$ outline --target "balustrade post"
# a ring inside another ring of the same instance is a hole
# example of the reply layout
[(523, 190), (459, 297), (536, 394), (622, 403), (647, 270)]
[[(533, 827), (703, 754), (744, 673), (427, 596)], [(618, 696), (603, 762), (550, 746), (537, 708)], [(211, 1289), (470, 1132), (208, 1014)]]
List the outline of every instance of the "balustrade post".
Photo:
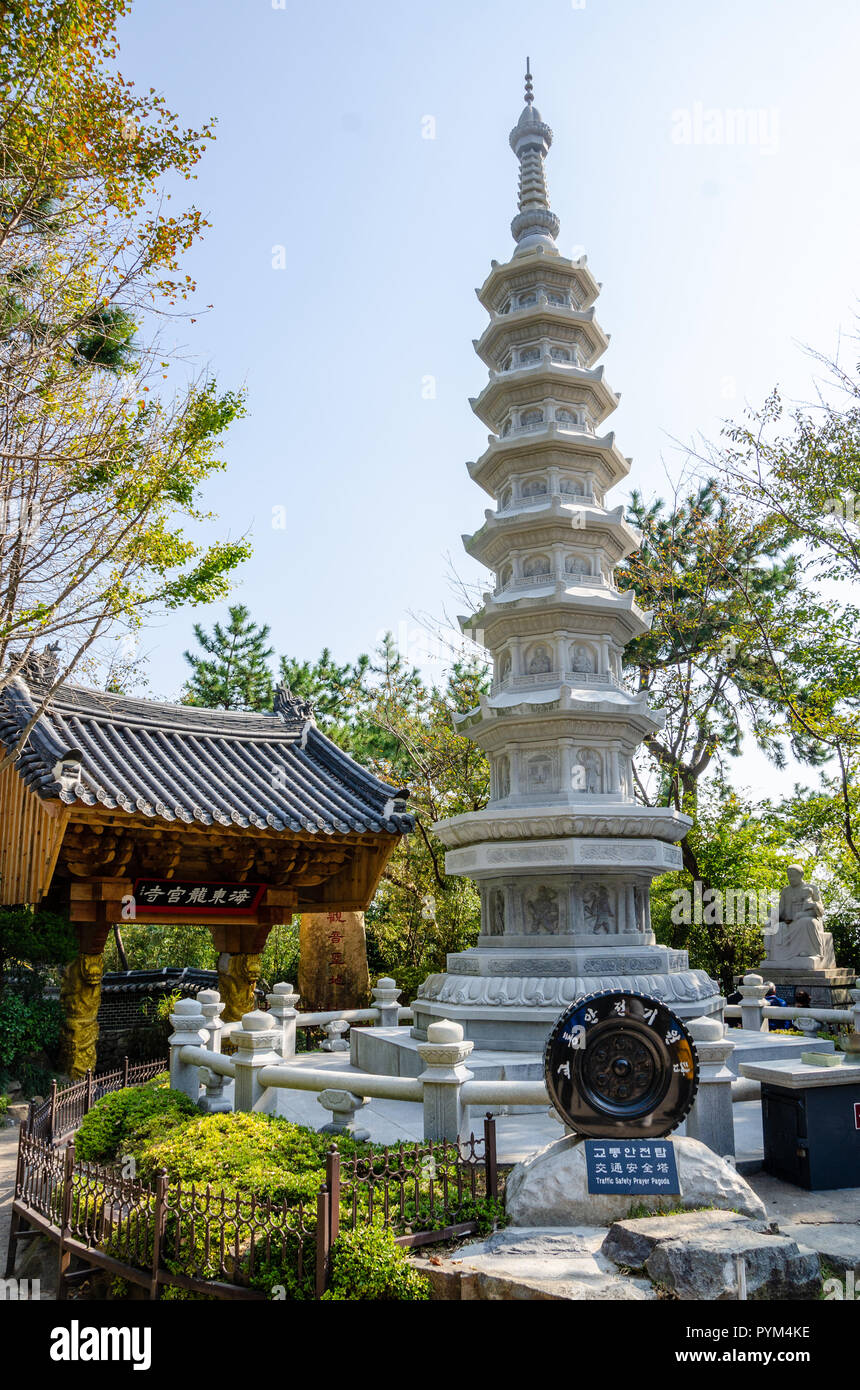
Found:
[(273, 987), (273, 992), (266, 997), (270, 1013), (278, 1034), (275, 1049), (283, 1060), (289, 1060), (296, 1055), (297, 1013), (296, 1006), (299, 1000), (299, 994), (295, 992), (290, 982), (278, 982)]
[(768, 1031), (768, 1021), (763, 1015), (764, 1000), (767, 990), (767, 986), (760, 975), (754, 972), (745, 975), (738, 989), (741, 996), (741, 1028), (748, 1031), (761, 1032)]
[(331, 1120), (320, 1128), (319, 1133), (344, 1134), (356, 1140), (366, 1140), (370, 1138), (368, 1130), (356, 1128), (355, 1112), (367, 1104), (366, 1098), (341, 1089), (326, 1089), (318, 1093), (317, 1100), (320, 1105), (331, 1112), (332, 1116)]
[(93, 1100), (93, 1075), (92, 1068), (88, 1068), (85, 1075), (84, 1114), (88, 1114), (92, 1106)]
[(372, 991), (375, 1006), (379, 1011), (379, 1017), (377, 1026), (384, 1028), (393, 1028), (399, 1026), (399, 1010), (398, 999), (401, 992), (394, 979), (390, 977), (380, 977)]
[(245, 1014), (242, 1019), (242, 1028), (231, 1035), (237, 1048), (232, 1059), (235, 1065), (234, 1106), (235, 1111), (253, 1111), (258, 1105), (266, 1091), (259, 1079), (259, 1074), (264, 1067), (278, 1065), (282, 1059), (275, 1049), (279, 1036), (279, 1031), (271, 1026), (272, 1021), (268, 1013), (256, 1010)]
[(199, 1098), (200, 1084), (198, 1065), (183, 1062), (180, 1054), (184, 1046), (205, 1046), (207, 1035), (205, 1018), (198, 1000), (193, 997), (177, 1000), (175, 1012), (170, 1015), (170, 1021), (175, 1031), (168, 1040), (170, 1051), (170, 1084), (172, 1089), (179, 1090), (196, 1104)]
[(724, 1025), (717, 1019), (710, 1017), (699, 1017), (688, 1021), (687, 1029), (694, 1041), (699, 1061), (699, 1086), (693, 1107), (686, 1119), (686, 1136), (699, 1140), (721, 1157), (735, 1154), (735, 1146), (732, 1089), (733, 1075), (726, 1064), (736, 1044), (724, 1031)]
[(326, 1035), (326, 1039), (321, 1045), (321, 1050), (328, 1052), (347, 1052), (351, 1049), (346, 1039), (346, 1035), (349, 1030), (349, 1024), (346, 1020), (336, 1019), (323, 1025), (323, 1030)]
[(462, 1132), (467, 1111), (461, 1099), (461, 1086), (466, 1081), (472, 1079), (472, 1073), (462, 1064), (474, 1048), (473, 1042), (465, 1040), (462, 1025), (446, 1020), (441, 1020), (428, 1025), (427, 1042), (418, 1044), (417, 1050), (427, 1068), (419, 1077), (423, 1085), (424, 1140), (447, 1140), (456, 1144)]
[(208, 1038), (208, 1049), (217, 1053), (221, 1053), (221, 1035), (223, 1027), (223, 1023), (220, 1016), (223, 1012), (226, 1005), (222, 1002), (218, 990), (206, 990), (198, 991), (197, 999), (205, 1019), (205, 1026)]
[(123, 1088), (127, 1088), (129, 1084), (129, 1059), (127, 1055), (123, 1059), (123, 1077), (122, 1084)]

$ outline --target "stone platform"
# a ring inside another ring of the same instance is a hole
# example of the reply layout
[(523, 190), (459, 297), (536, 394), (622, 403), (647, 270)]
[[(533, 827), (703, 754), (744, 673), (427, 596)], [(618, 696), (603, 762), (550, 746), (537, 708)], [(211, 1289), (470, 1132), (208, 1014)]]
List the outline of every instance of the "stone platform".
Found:
[[(419, 1043), (408, 1026), (391, 1028), (352, 1028), (350, 1038), (350, 1062), (355, 1068), (380, 1075), (416, 1077), (425, 1069), (417, 1049)], [(739, 1064), (799, 1059), (801, 1051), (834, 1052), (834, 1043), (829, 1040), (804, 1037), (786, 1037), (770, 1032), (764, 1033), (731, 1028), (726, 1036), (736, 1045), (726, 1064), (737, 1076)], [(538, 1080), (543, 1078), (543, 1051), (536, 1049), (530, 1052), (482, 1049), (477, 1045), (465, 1063), (468, 1069), (480, 1080)]]
[(763, 979), (774, 983), (778, 996), (787, 998), (790, 1006), (795, 1003), (795, 990), (802, 989), (809, 993), (811, 1006), (827, 1008), (852, 1008), (852, 1002), (849, 992), (856, 985), (857, 977), (853, 970), (837, 968), (814, 970), (775, 964), (766, 960), (757, 968)]

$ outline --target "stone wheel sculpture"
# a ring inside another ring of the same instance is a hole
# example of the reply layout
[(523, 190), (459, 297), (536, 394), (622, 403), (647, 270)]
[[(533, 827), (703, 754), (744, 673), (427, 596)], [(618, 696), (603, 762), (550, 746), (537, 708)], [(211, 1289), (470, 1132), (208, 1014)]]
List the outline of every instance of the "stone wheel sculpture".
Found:
[(668, 1134), (683, 1121), (693, 1105), (698, 1085), (698, 1061), (694, 1044), (682, 1022), (658, 999), (623, 991), (603, 991), (575, 1001), (559, 1018), (547, 1040), (544, 1059), (545, 1080), (553, 1105), (568, 1126), (581, 1136), (597, 1138), (657, 1138)]

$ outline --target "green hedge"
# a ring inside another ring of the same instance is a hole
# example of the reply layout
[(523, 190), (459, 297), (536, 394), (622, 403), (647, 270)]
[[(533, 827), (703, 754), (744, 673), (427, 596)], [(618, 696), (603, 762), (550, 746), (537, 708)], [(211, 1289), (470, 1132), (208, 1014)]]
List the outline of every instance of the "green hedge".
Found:
[(139, 1146), (159, 1134), (170, 1131), (199, 1113), (191, 1101), (184, 1095), (167, 1087), (165, 1073), (141, 1086), (124, 1088), (101, 1098), (84, 1118), (75, 1136), (76, 1155), (83, 1160), (110, 1162), (137, 1152)]
[(403, 1249), (396, 1245), (391, 1229), (371, 1226), (341, 1233), (332, 1249), (332, 1267), (329, 1287), (322, 1296), (323, 1300), (380, 1301), (424, 1301), (430, 1298), (429, 1282), (411, 1266)]
[(22, 1061), (33, 1054), (44, 1051), (50, 1053), (57, 1049), (62, 1013), (59, 1001), (35, 997), (31, 997), (7, 987), (0, 995), (0, 1070), (9, 1071), (19, 1066)]

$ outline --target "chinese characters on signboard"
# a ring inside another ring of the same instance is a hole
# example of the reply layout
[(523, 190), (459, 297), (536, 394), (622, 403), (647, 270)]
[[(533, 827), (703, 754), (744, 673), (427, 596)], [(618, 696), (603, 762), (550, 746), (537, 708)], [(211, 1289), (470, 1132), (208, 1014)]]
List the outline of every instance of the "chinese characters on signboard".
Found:
[(680, 1194), (680, 1189), (674, 1147), (671, 1141), (665, 1139), (652, 1141), (634, 1140), (604, 1140), (586, 1139), (585, 1144), (588, 1190), (590, 1194), (605, 1193), (656, 1195)]
[(249, 915), (255, 912), (267, 890), (265, 885), (230, 882), (202, 882), (147, 878), (136, 880), (132, 891), (137, 912), (156, 913), (171, 915)]

